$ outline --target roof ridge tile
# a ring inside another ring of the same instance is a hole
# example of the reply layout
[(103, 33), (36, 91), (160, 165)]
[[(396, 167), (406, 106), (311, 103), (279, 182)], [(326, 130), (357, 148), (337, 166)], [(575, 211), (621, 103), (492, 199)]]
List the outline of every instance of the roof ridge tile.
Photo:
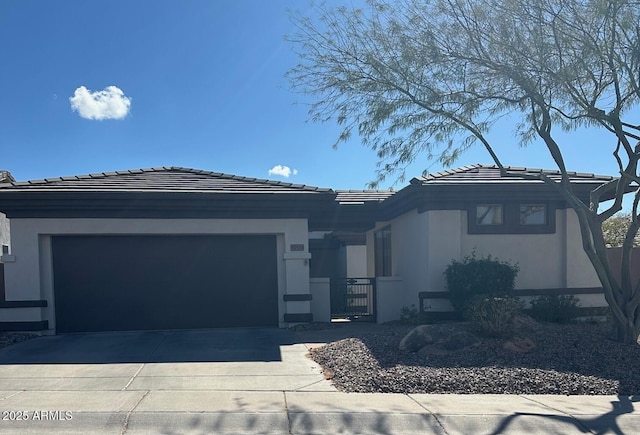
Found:
[[(392, 195), (397, 191), (376, 189), (332, 189), (285, 181), (271, 180), (175, 166), (168, 166), (97, 173), (82, 175), (57, 177), (2, 184), (4, 190), (13, 187), (26, 189), (77, 190), (112, 190), (116, 191), (133, 190), (147, 191), (151, 190), (162, 191), (196, 191), (252, 193), (308, 192), (328, 192), (345, 195), (376, 196)], [(515, 176), (523, 173), (531, 175), (544, 174), (557, 178), (561, 171), (521, 167), (506, 166), (507, 171), (512, 171), (511, 177), (505, 179), (496, 165), (485, 165), (476, 163), (452, 169), (447, 169), (411, 179), (409, 185), (419, 185), (449, 183), (489, 183), (501, 181), (512, 182)], [(572, 182), (592, 183), (608, 181), (615, 177), (588, 173), (568, 172)]]

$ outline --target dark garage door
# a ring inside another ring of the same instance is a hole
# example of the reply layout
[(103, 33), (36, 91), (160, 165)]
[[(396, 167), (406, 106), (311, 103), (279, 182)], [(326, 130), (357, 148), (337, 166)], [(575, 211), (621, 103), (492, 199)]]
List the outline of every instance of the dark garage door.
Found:
[(155, 236), (57, 236), (52, 238), (56, 319), (57, 332), (74, 332), (173, 329), (249, 326), (278, 326), (276, 236)]

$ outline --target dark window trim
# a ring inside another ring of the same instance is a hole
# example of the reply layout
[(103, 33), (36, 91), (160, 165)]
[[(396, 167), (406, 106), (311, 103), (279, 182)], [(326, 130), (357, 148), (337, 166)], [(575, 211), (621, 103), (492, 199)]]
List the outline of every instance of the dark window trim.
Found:
[(43, 320), (41, 321), (0, 321), (0, 331), (42, 331), (48, 329), (48, 320)]
[(312, 300), (312, 294), (285, 294), (284, 296), (283, 294), (283, 299), (285, 302), (290, 301), (308, 301)]
[[(525, 201), (505, 201), (501, 203), (503, 206), (503, 225), (479, 225), (476, 221), (476, 206), (488, 203), (484, 202), (472, 203), (467, 209), (468, 234), (554, 234), (556, 231), (556, 215), (557, 203), (546, 201)], [(539, 205), (546, 205), (546, 224), (538, 225), (532, 225), (520, 224), (520, 206), (534, 204)], [(497, 201), (491, 204), (499, 204)]]
[[(375, 277), (386, 277), (393, 276), (392, 265), (391, 229), (390, 224), (384, 227), (379, 229), (374, 232), (374, 257)], [(388, 237), (383, 234), (388, 234)], [(379, 235), (383, 235), (380, 238)]]
[(47, 307), (47, 300), (24, 300), (10, 301), (0, 300), (0, 308), (20, 308), (43, 307)]

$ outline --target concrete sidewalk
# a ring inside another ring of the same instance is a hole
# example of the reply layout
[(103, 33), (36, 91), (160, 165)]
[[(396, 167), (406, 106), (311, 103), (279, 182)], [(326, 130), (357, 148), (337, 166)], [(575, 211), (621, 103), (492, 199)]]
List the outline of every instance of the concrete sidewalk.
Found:
[[(141, 434), (147, 433), (214, 434), (326, 434), (349, 433), (387, 434), (569, 434), (575, 433), (618, 434), (635, 434), (640, 426), (640, 411), (634, 409), (633, 399), (624, 397), (499, 395), (351, 394), (335, 392), (255, 391), (194, 391), (137, 390), (133, 391), (5, 391), (0, 394), (3, 420), (0, 424), (0, 432), (13, 434), (70, 433)], [(19, 415), (29, 420), (16, 421)]]
[(140, 434), (153, 433), (204, 434), (327, 434), (350, 433), (386, 434), (506, 434), (639, 433), (640, 424), (640, 397), (594, 396), (372, 394), (350, 394), (338, 392), (322, 375), (321, 368), (306, 356), (308, 348), (346, 331), (311, 332), (296, 336), (283, 330), (217, 330), (43, 337), (0, 350), (0, 433), (15, 434), (69, 433)]

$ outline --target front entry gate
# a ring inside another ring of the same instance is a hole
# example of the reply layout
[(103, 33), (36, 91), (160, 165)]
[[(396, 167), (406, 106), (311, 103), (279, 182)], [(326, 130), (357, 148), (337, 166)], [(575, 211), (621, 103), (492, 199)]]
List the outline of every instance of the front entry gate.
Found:
[(332, 319), (339, 318), (348, 318), (352, 320), (376, 321), (376, 293), (375, 278), (331, 278), (331, 315)]

